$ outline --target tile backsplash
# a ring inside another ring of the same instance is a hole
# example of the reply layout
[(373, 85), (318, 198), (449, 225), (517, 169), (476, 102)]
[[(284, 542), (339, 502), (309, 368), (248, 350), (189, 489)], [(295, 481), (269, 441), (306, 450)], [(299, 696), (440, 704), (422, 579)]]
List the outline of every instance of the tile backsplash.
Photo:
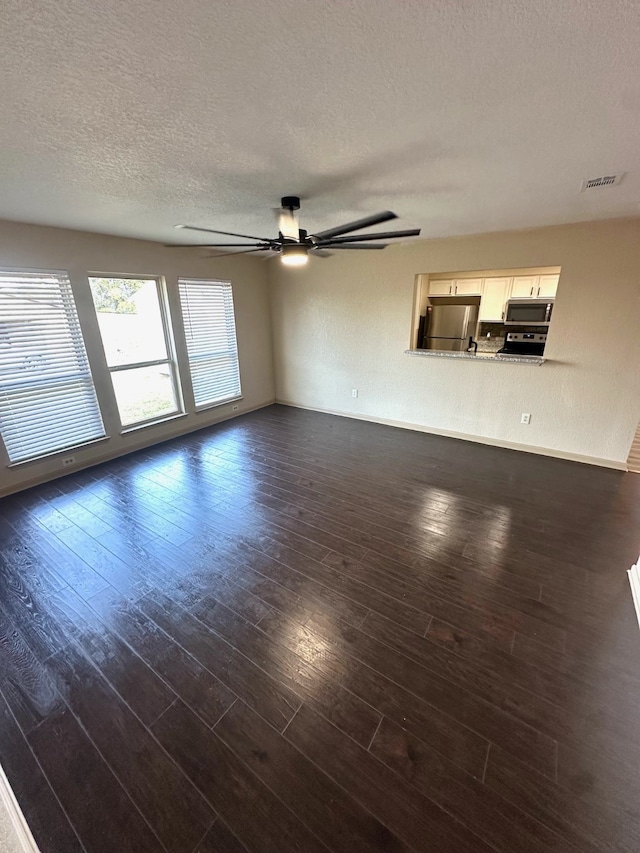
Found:
[(480, 322), (479, 327), (477, 340), (478, 344), (478, 352), (496, 352), (505, 345), (506, 328), (504, 324), (500, 323), (492, 323)]

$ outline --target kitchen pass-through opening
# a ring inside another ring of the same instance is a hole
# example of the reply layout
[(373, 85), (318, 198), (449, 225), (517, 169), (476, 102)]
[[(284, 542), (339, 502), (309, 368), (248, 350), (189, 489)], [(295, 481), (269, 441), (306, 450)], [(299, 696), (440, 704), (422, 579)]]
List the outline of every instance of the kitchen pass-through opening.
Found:
[(538, 267), (540, 268), (424, 273), (416, 275), (414, 310), (411, 332), (410, 348), (414, 350), (430, 350), (444, 352), (466, 352), (488, 356), (543, 356), (552, 322), (561, 271), (559, 267)]

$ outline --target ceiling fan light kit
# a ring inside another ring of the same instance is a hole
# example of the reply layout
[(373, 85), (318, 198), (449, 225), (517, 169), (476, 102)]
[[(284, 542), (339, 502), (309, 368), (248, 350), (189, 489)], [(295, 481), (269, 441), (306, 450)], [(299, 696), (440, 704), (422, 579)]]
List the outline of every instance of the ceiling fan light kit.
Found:
[[(320, 257), (329, 256), (333, 250), (381, 250), (387, 247), (387, 242), (371, 242), (417, 236), (421, 234), (419, 228), (400, 231), (369, 233), (358, 236), (343, 236), (397, 218), (396, 214), (390, 211), (386, 211), (330, 229), (314, 234), (308, 234), (306, 230), (299, 228), (296, 212), (300, 209), (300, 198), (292, 196), (286, 196), (281, 199), (281, 223), (278, 237), (273, 239), (188, 225), (177, 225), (176, 228), (235, 237), (257, 242), (245, 243), (191, 244), (190, 247), (221, 249), (229, 247), (241, 249), (227, 254), (244, 254), (256, 252), (275, 252), (280, 254), (283, 265), (292, 266), (302, 266), (306, 264), (310, 253), (315, 253)], [(179, 245), (172, 244), (171, 248), (186, 248), (185, 244)]]
[(291, 243), (289, 244), (283, 244), (281, 252), (281, 260), (284, 265), (289, 266), (304, 266), (308, 261), (308, 249), (306, 245), (298, 243)]

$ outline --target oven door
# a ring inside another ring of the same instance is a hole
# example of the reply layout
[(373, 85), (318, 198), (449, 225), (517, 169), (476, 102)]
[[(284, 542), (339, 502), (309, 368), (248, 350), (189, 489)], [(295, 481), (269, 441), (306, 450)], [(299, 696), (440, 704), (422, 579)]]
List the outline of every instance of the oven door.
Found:
[(551, 301), (535, 300), (509, 300), (506, 307), (505, 322), (506, 325), (548, 326), (550, 322), (553, 305)]

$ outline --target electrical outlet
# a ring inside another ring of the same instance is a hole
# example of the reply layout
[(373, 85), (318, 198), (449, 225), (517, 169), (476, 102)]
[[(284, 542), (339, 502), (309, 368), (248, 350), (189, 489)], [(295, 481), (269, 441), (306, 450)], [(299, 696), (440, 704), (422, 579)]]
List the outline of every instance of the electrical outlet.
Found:
[(526, 424), (526, 425), (530, 424), (531, 417), (530, 413), (522, 413), (521, 418), (521, 424)]
[(68, 467), (74, 465), (76, 461), (76, 457), (74, 456), (67, 456), (69, 457), (64, 457), (62, 460), (62, 467)]
[(239, 404), (238, 406), (237, 404), (232, 406), (232, 411), (238, 411), (239, 409)]
[(356, 389), (352, 389), (352, 396), (353, 398), (357, 398), (358, 396), (358, 390)]

